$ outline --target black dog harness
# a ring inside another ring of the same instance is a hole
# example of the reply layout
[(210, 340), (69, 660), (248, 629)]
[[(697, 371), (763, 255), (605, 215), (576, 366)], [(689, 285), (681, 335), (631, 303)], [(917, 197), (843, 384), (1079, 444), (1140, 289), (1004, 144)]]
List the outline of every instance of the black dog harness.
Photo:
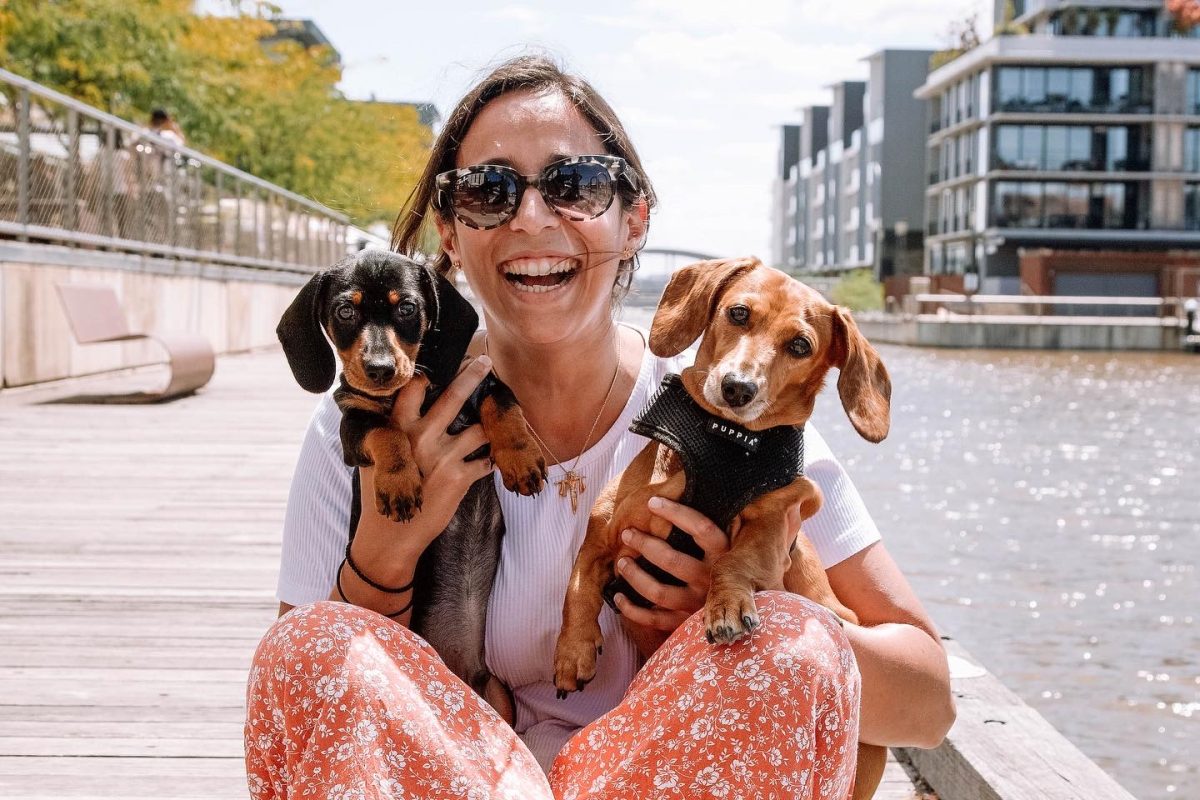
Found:
[[(667, 374), (649, 405), (631, 424), (631, 431), (668, 446), (679, 455), (684, 467), (686, 483), (679, 501), (705, 515), (723, 530), (756, 497), (788, 485), (804, 473), (804, 427), (780, 426), (761, 431), (751, 431), (705, 411), (686, 391), (678, 374)], [(615, 608), (613, 599), (619, 591), (640, 607), (653, 605), (629, 586), (623, 578), (618, 577), (605, 587), (604, 599)], [(675, 526), (666, 541), (673, 547), (696, 558), (703, 558), (703, 552), (690, 535)], [(636, 563), (661, 582), (680, 586), (682, 582), (642, 557)]]

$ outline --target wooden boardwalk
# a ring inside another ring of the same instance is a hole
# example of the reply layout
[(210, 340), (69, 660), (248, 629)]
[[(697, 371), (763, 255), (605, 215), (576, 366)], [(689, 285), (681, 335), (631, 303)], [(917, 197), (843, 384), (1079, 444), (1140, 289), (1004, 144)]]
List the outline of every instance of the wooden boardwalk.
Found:
[[(44, 389), (0, 392), (0, 694), (0, 797), (29, 799), (140, 798), (246, 798), (241, 739), (245, 676), (257, 640), (276, 615), (274, 592), (283, 511), (296, 453), (315, 399), (295, 386), (280, 353), (272, 350), (220, 359), (214, 379), (200, 394), (163, 405), (131, 406), (42, 403), (46, 399), (152, 382), (158, 375), (144, 372), (116, 380), (96, 378)], [(924, 800), (901, 767), (891, 763), (878, 800)]]

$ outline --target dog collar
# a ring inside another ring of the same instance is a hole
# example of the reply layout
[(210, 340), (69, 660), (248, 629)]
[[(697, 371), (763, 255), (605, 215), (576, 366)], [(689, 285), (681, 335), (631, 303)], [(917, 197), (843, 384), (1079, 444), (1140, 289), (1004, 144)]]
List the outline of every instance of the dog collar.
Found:
[(680, 455), (686, 474), (686, 487), (680, 501), (702, 512), (723, 529), (755, 497), (787, 485), (804, 474), (804, 427), (780, 426), (760, 431), (752, 431), (707, 412), (687, 392), (679, 375), (672, 373), (664, 376), (660, 387), (648, 406), (632, 423), (631, 431), (667, 445)]

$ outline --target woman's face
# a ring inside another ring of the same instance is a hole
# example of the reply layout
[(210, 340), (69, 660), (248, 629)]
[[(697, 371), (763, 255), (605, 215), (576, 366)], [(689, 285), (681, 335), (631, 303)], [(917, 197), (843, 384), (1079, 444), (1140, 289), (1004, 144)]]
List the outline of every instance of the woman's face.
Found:
[[(528, 343), (550, 343), (565, 339), (590, 325), (609, 323), (611, 295), (622, 251), (637, 249), (645, 229), (636, 208), (624, 209), (618, 197), (603, 215), (591, 220), (570, 221), (554, 213), (536, 189), (528, 187), (512, 220), (490, 230), (476, 230), (456, 220), (437, 220), (443, 247), (452, 260), (459, 262), (473, 291), (482, 303), (489, 329), (502, 328)], [(605, 154), (602, 139), (582, 115), (557, 91), (541, 92), (522, 91), (505, 94), (486, 105), (469, 128), (458, 152), (456, 168), (484, 164), (505, 164), (525, 176), (536, 175), (550, 163), (569, 156)], [(553, 262), (555, 272), (545, 274)]]

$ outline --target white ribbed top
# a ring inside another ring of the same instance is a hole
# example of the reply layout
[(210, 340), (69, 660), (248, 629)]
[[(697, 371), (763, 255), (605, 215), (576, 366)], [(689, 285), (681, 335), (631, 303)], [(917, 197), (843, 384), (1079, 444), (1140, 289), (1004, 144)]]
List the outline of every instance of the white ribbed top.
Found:
[[(672, 359), (657, 358), (646, 347), (635, 385), (618, 421), (582, 455), (575, 469), (586, 480), (578, 514), (572, 515), (569, 500), (558, 495), (552, 484), (563, 476), (562, 468), (550, 466), (551, 489), (531, 498), (507, 492), (495, 476), (506, 527), (500, 563), (489, 606), (486, 633), (487, 661), (490, 669), (513, 690), (517, 705), (516, 729), (546, 770), (570, 735), (617, 705), (637, 669), (637, 652), (612, 611), (605, 605), (599, 621), (606, 641), (595, 679), (585, 690), (558, 701), (553, 683), (553, 653), (561, 621), (563, 599), (574, 559), (586, 533), (587, 511), (603, 486), (635, 457), (648, 440), (628, 431), (633, 416), (648, 403), (666, 372), (680, 372), (694, 357), (690, 352)], [(351, 471), (342, 462), (339, 434), (340, 413), (328, 392), (321, 400), (310, 423), (291, 488), (285, 522), (278, 596), (281, 601), (297, 605), (328, 598), (343, 553), (349, 517)], [(811, 424), (806, 430), (806, 474), (820, 486), (825, 496), (821, 511), (805, 523), (804, 530), (828, 568), (881, 538), (851, 481)]]

